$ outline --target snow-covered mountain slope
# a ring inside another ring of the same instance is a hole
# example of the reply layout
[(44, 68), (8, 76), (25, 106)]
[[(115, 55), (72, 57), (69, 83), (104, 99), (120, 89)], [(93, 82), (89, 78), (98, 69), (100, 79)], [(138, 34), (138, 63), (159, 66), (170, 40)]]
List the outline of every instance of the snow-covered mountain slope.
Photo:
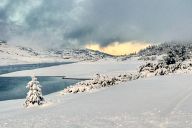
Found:
[(70, 61), (89, 60), (93, 61), (105, 58), (110, 58), (113, 56), (97, 51), (96, 51), (85, 49), (74, 49), (56, 50), (38, 50), (30, 48), (17, 46), (13, 46), (6, 44), (1, 44), (0, 42), (0, 65), (20, 64), (33, 63), (52, 62)]
[(120, 86), (116, 86), (91, 93), (87, 93), (72, 95), (61, 96), (56, 93), (46, 96), (45, 98), (49, 103), (45, 106), (26, 109), (22, 107), (25, 99), (10, 101), (6, 101), (0, 102), (0, 128), (10, 128), (14, 127), (23, 128), (29, 127), (38, 128), (46, 127), (47, 128), (58, 128), (62, 127), (71, 128), (86, 128), (84, 127), (93, 128), (124, 128), (128, 127), (135, 128), (191, 128), (192, 124), (192, 101), (192, 86), (191, 88), (192, 79), (192, 75), (175, 75), (173, 76), (154, 77), (152, 78), (142, 79), (125, 83)]
[(0, 61), (1, 61), (0, 65), (4, 65), (21, 64), (35, 63), (52, 62), (57, 62), (64, 61), (63, 59), (57, 56), (52, 55), (45, 52), (43, 53), (36, 50), (34, 50), (30, 48), (21, 47), (17, 46), (13, 46), (5, 44), (0, 44)]
[(54, 55), (56, 55), (60, 56), (65, 59), (69, 59), (72, 58), (80, 60), (90, 60), (95, 61), (105, 58), (113, 58), (113, 56), (105, 53), (99, 52), (101, 51), (96, 51), (88, 49), (66, 49), (62, 50), (49, 50), (48, 52)]

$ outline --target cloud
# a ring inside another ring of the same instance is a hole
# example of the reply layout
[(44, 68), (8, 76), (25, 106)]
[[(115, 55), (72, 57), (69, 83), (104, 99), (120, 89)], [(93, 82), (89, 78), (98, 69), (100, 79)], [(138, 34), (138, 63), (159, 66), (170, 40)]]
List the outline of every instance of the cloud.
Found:
[(91, 42), (95, 42), (102, 47), (106, 47), (114, 42), (118, 42), (120, 43), (132, 41), (134, 40), (144, 42), (160, 42), (172, 40), (191, 40), (192, 24), (192, 10), (191, 6), (192, 4), (191, 0), (124, 0), (53, 0), (16, 0), (18, 1), (10, 0), (2, 0), (0, 3), (0, 24), (1, 34), (0, 38), (5, 39), (12, 43), (28, 45), (30, 46), (31, 44), (44, 47), (83, 47)]
[(124, 42), (120, 43), (118, 42), (114, 42), (111, 44), (105, 47), (101, 47), (100, 45), (95, 43), (88, 44), (87, 43), (86, 48), (94, 50), (103, 51), (101, 52), (107, 53), (113, 55), (123, 55), (132, 53), (137, 52), (141, 49), (145, 48), (150, 45), (151, 44), (149, 44), (145, 42), (139, 42), (134, 41), (130, 42)]
[(43, 0), (37, 0), (29, 1), (22, 0), (15, 2), (11, 2), (11, 4), (7, 7), (10, 8), (7, 12), (8, 18), (7, 20), (9, 20), (7, 21), (17, 25), (24, 25), (25, 23), (26, 18), (29, 14), (32, 11), (36, 8), (41, 5), (42, 1)]

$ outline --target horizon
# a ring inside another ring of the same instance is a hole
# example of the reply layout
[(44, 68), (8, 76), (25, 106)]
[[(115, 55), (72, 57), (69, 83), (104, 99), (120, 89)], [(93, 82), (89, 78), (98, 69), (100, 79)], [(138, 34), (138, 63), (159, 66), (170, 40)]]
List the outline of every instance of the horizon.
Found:
[(161, 42), (176, 40), (192, 40), (190, 33), (192, 32), (192, 20), (191, 13), (192, 9), (190, 5), (192, 4), (190, 0), (183, 1), (181, 0), (172, 0), (168, 1), (164, 0), (160, 1), (156, 0), (145, 0), (141, 1), (137, 0), (124, 0), (120, 1), (112, 0), (94, 0), (90, 1), (86, 0), (59, 0), (55, 1), (49, 0), (36, 0), (30, 1), (20, 0), (16, 1), (10, 0), (2, 0), (0, 3), (0, 30), (0, 39), (5, 40), (11, 44), (32, 47), (51, 48), (55, 49), (60, 48), (87, 48), (115, 55), (123, 55), (138, 51), (152, 44), (149, 42), (154, 42), (154, 44), (158, 44)]
[(192, 50), (192, 0), (0, 0), (0, 113), (0, 128), (67, 128), (136, 128), (140, 127), (145, 128), (192, 128)]

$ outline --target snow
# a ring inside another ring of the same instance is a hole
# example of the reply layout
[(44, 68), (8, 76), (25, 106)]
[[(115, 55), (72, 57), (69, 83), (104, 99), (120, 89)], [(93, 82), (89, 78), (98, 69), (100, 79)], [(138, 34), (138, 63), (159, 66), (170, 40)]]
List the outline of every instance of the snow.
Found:
[[(192, 77), (189, 70), (185, 75), (181, 69), (177, 71), (181, 74), (171, 74), (160, 76), (151, 75), (150, 77), (129, 81), (119, 83), (118, 86), (111, 86), (107, 88), (102, 88), (84, 92), (76, 94), (61, 95), (61, 92), (55, 93), (45, 96), (46, 104), (39, 106), (27, 108), (23, 107), (24, 99), (4, 101), (0, 101), (0, 128), (54, 128), (59, 128), (63, 127), (68, 128), (120, 128), (192, 128), (192, 85), (191, 87)], [(19, 76), (30, 76), (34, 74), (37, 76), (62, 76), (74, 78), (93, 78), (97, 74), (107, 75), (111, 77), (126, 73), (138, 71), (138, 69), (145, 61), (139, 61), (137, 57), (133, 57), (124, 61), (120, 61), (110, 58), (99, 59), (98, 61), (85, 61), (69, 64), (36, 69), (31, 70), (19, 71), (1, 75), (1, 77), (6, 76), (10, 76), (14, 77)], [(5, 64), (13, 62), (10, 61), (6, 61)], [(10, 60), (11, 57), (7, 59)]]
[(26, 47), (16, 46), (11, 45), (7, 44), (0, 44), (0, 62), (1, 60), (0, 66), (5, 65), (22, 64), (41, 63), (59, 62), (63, 62), (68, 61), (66, 62), (73, 61), (83, 61), (81, 60), (96, 61), (105, 58), (113, 58), (113, 56), (97, 51), (95, 51), (87, 49), (66, 49), (62, 50), (38, 49), (34, 49)]
[(79, 62), (71, 64), (56, 66), (49, 67), (32, 70), (28, 70), (15, 72), (1, 75), (2, 76), (30, 76), (34, 73), (37, 76), (63, 76), (75, 78), (92, 78), (96, 73), (104, 74), (117, 75), (115, 74), (123, 73), (127, 71), (132, 72), (136, 70), (139, 66), (139, 65), (143, 64), (143, 61), (139, 61), (135, 58), (124, 61), (118, 61), (113, 59), (101, 60), (94, 62), (87, 61)]
[[(31, 49), (27, 48), (19, 47), (9, 45), (5, 45), (4, 44), (0, 45), (0, 59), (1, 63), (0, 64), (1, 66), (5, 65), (22, 64), (40, 63), (51, 62), (60, 62), (67, 61), (61, 58), (60, 57), (45, 53), (46, 52), (42, 53), (41, 54), (38, 50), (34, 51)], [(71, 60), (66, 60), (69, 61)]]
[(28, 82), (27, 86), (25, 87), (29, 89), (28, 93), (27, 94), (26, 100), (24, 104), (25, 107), (30, 107), (36, 105), (41, 105), (45, 103), (44, 99), (42, 95), (41, 87), (40, 83), (35, 76), (30, 77), (32, 78), (32, 80)]
[(140, 127), (145, 128), (184, 128), (192, 126), (192, 101), (192, 88), (191, 84), (192, 80), (192, 76), (186, 74), (184, 75), (178, 75), (160, 76), (132, 81), (127, 82), (119, 86), (115, 86), (96, 91), (96, 92), (62, 96), (57, 94), (57, 93), (46, 96), (45, 99), (51, 102), (49, 105), (40, 107), (26, 109), (22, 107), (23, 100), (6, 101), (0, 102), (0, 128), (7, 128), (18, 127), (21, 128), (39, 128), (43, 127), (50, 128), (68, 127), (72, 128), (78, 127), (82, 128), (87, 127), (97, 128), (100, 127), (104, 128), (115, 127), (127, 127), (136, 128)]

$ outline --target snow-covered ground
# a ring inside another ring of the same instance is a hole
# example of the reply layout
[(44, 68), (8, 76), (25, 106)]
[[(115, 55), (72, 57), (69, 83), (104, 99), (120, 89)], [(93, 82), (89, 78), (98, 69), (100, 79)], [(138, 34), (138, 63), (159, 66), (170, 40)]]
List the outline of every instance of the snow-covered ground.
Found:
[(0, 76), (30, 76), (33, 74), (37, 75), (38, 76), (63, 76), (75, 78), (91, 78), (96, 74), (98, 73), (103, 74), (107, 74), (114, 75), (122, 73), (127, 72), (135, 71), (142, 63), (144, 63), (143, 61), (139, 61), (135, 58), (125, 61), (119, 61), (111, 59), (101, 60), (94, 62), (86, 62), (86, 61), (64, 65), (48, 67), (46, 68), (42, 68), (33, 70), (21, 71), (11, 73), (2, 75)]
[(0, 66), (5, 65), (24, 64), (38, 63), (57, 62), (63, 62), (68, 61), (66, 62), (73, 61), (80, 61), (85, 60), (94, 61), (99, 60), (105, 58), (113, 58), (113, 56), (97, 51), (86, 49), (66, 49), (62, 50), (40, 49), (34, 49), (26, 47), (16, 46), (11, 45), (7, 44), (1, 44), (0, 42)]
[(89, 127), (94, 128), (109, 128), (113, 127), (118, 128), (123, 128), (127, 127), (134, 128), (192, 128), (192, 85), (191, 87), (192, 80), (192, 75), (173, 75), (141, 79), (124, 83), (120, 86), (115, 86), (90, 93), (85, 93), (61, 96), (57, 93), (49, 95), (45, 97), (49, 103), (44, 106), (26, 109), (21, 106), (25, 99), (10, 101), (6, 101), (0, 102), (0, 128), (10, 128), (14, 127), (23, 128), (40, 128), (44, 127), (49, 128), (61, 128), (59, 127), (74, 128), (78, 127), (81, 128)]
[(70, 60), (65, 60), (57, 56), (52, 55), (50, 54), (42, 53), (38, 51), (33, 50), (33, 49), (16, 46), (1, 44), (0, 47), (0, 66), (5, 65), (22, 64), (38, 63), (53, 62), (69, 61)]
[[(59, 128), (63, 127), (68, 128), (192, 128), (192, 75), (188, 73), (189, 74), (173, 74), (169, 75), (144, 78), (120, 83), (118, 86), (113, 86), (76, 94), (61, 95), (60, 93), (56, 93), (45, 96), (46, 104), (42, 106), (29, 108), (25, 108), (22, 106), (25, 100), (24, 99), (5, 101), (0, 101), (0, 128), (54, 128)], [(125, 61), (120, 61), (110, 58), (106, 58), (96, 61), (85, 61), (69, 64), (31, 70), (19, 71), (1, 75), (1, 77), (6, 76), (30, 76), (34, 74), (38, 76), (64, 76), (74, 78), (92, 78), (96, 73), (112, 76), (117, 76), (115, 75), (131, 72), (135, 72), (144, 61), (138, 61), (138, 58), (132, 58)]]

